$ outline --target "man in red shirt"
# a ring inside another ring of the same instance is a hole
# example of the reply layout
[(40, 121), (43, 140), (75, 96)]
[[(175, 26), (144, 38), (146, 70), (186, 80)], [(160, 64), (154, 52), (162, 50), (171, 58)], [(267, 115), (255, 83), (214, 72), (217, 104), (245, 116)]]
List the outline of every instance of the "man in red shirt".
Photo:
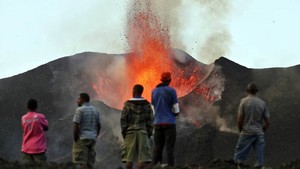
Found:
[(27, 114), (23, 115), (22, 118), (23, 137), (22, 144), (22, 148), (21, 150), (24, 154), (23, 158), (24, 162), (24, 163), (29, 164), (42, 163), (46, 161), (47, 159), (45, 152), (46, 152), (46, 142), (45, 133), (48, 129), (48, 122), (44, 115), (36, 112), (36, 110), (38, 106), (37, 101), (34, 99), (30, 99), (27, 104), (28, 111)]

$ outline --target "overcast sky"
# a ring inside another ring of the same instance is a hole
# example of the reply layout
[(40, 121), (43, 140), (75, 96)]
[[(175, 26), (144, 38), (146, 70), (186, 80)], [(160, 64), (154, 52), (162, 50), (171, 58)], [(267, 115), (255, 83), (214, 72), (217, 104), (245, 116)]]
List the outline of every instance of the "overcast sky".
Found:
[[(63, 0), (28, 0), (24, 1), (16, 0), (0, 0), (0, 78), (9, 77), (29, 70), (53, 60), (78, 53), (88, 51), (117, 54), (127, 52), (125, 35), (126, 25), (126, 14), (129, 0), (91, 0), (85, 1)], [(300, 26), (299, 20), (300, 12), (300, 0), (251, 0), (247, 1), (237, 0), (229, 0), (227, 15), (220, 17), (218, 22), (222, 22), (220, 29), (226, 31), (225, 43), (227, 48), (222, 55), (242, 65), (253, 68), (286, 67), (300, 64), (299, 52)], [(181, 43), (185, 46), (183, 49), (201, 62), (209, 64), (221, 56), (202, 56), (205, 52), (201, 52), (205, 46), (203, 41), (212, 34), (207, 33), (207, 29), (212, 29), (218, 30), (217, 24), (210, 24), (203, 13), (203, 5), (195, 0), (186, 1), (182, 2), (176, 7), (177, 11), (175, 16), (182, 24), (179, 31), (170, 31), (171, 39), (182, 39)], [(182, 46), (177, 46), (175, 41), (173, 47), (181, 48)]]

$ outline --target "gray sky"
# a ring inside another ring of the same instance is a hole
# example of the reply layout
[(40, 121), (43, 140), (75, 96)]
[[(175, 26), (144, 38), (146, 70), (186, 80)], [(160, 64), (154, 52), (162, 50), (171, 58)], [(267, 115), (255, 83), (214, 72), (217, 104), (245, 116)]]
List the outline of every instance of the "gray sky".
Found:
[[(253, 68), (286, 67), (300, 64), (298, 41), (300, 37), (300, 25), (298, 17), (300, 13), (300, 1), (294, 0), (251, 0), (247, 1), (237, 0), (218, 0), (227, 4), (216, 4), (208, 8), (209, 4), (203, 0), (176, 0), (176, 4), (170, 9), (164, 9), (165, 13), (170, 14), (170, 34), (173, 46), (184, 50), (201, 62), (209, 64), (222, 55), (242, 65)], [(126, 25), (126, 14), (129, 0), (91, 0), (85, 1), (63, 0), (28, 0), (24, 1), (16, 0), (0, 0), (0, 78), (9, 77), (29, 70), (53, 60), (66, 56), (86, 51), (118, 54), (127, 52), (125, 35)], [(215, 52), (215, 45), (221, 48), (219, 52)], [(215, 38), (221, 38), (222, 43), (215, 44), (220, 40)], [(206, 43), (214, 40), (214, 44)], [(174, 2), (175, 0), (164, 0)]]

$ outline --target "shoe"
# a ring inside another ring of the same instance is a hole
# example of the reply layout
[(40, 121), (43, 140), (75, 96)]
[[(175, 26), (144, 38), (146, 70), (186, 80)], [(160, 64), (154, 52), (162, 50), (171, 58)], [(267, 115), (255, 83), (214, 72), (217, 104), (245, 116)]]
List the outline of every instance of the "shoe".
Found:
[(169, 166), (168, 164), (162, 164), (161, 167), (163, 169), (173, 169), (173, 166)]
[(160, 169), (161, 168), (161, 164), (159, 163), (158, 163), (154, 165), (152, 164), (150, 168), (153, 169)]
[(238, 163), (236, 164), (238, 169), (248, 168), (249, 166), (250, 165), (246, 165), (242, 163)]

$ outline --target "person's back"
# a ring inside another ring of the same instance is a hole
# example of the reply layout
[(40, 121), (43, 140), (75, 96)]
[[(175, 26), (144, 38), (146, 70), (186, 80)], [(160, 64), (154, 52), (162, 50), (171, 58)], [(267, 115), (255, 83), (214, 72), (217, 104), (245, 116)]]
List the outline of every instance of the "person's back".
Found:
[[(127, 116), (128, 119), (122, 123), (121, 122), (121, 126), (123, 124), (122, 128), (124, 128), (124, 130), (126, 126), (126, 131), (135, 130), (142, 130), (147, 131), (147, 129), (152, 128), (153, 117), (152, 110), (151, 106), (149, 102), (143, 98), (132, 98), (125, 102), (124, 109), (124, 113), (123, 114)], [(125, 113), (126, 111), (126, 115)]]
[(174, 115), (173, 108), (174, 104), (177, 104), (178, 102), (176, 92), (173, 88), (163, 83), (161, 84), (159, 84), (152, 92), (152, 103), (154, 107), (155, 111), (155, 119), (154, 123), (155, 125), (162, 124), (175, 124), (176, 122), (176, 118)]
[(23, 133), (23, 137), (22, 152), (33, 153), (31, 154), (45, 152), (46, 148), (45, 128), (49, 125), (44, 115), (36, 112), (29, 111), (26, 115), (22, 116), (22, 127), (24, 132)]
[(80, 124), (80, 138), (82, 139), (87, 138), (96, 139), (98, 132), (98, 123), (100, 123), (99, 118), (99, 113), (94, 106), (90, 105), (90, 103), (83, 103), (82, 106), (77, 108), (76, 111), (74, 119), (76, 121)]
[(27, 114), (23, 115), (21, 121), (22, 121), (23, 135), (22, 146), (21, 150), (24, 154), (23, 158), (24, 162), (29, 164), (40, 163), (44, 161), (46, 161), (46, 157), (45, 153), (47, 149), (46, 146), (46, 140), (45, 133), (48, 129), (48, 122), (44, 115), (36, 112), (37, 106), (37, 101), (34, 99), (30, 99), (27, 106), (28, 110)]
[(245, 98), (241, 100), (241, 106), (239, 111), (242, 113), (243, 117), (243, 127), (242, 134), (263, 134), (263, 127), (264, 119), (266, 115), (267, 111), (265, 102), (261, 100), (261, 99), (254, 95), (250, 95)]
[(256, 96), (256, 94), (258, 91), (257, 87), (254, 83), (250, 83), (247, 87), (248, 96), (240, 100), (240, 104), (238, 110), (238, 116), (237, 120), (240, 133), (239, 139), (236, 148), (234, 156), (234, 160), (239, 169), (243, 164), (246, 159), (251, 148), (253, 147), (255, 154), (256, 158), (256, 162), (254, 166), (256, 168), (263, 168), (264, 160), (264, 152), (265, 142), (264, 133), (268, 128), (270, 124), (269, 119), (270, 115), (266, 107), (266, 103)]
[(100, 116), (99, 112), (90, 104), (90, 96), (86, 93), (81, 93), (77, 101), (78, 107), (75, 112), (73, 119), (73, 139), (74, 139), (72, 152), (73, 158), (73, 162), (76, 164), (80, 164), (81, 169), (93, 168), (95, 162), (96, 154), (95, 147), (96, 141), (101, 129)]
[(151, 102), (154, 108), (155, 112), (154, 123), (155, 127), (154, 138), (154, 148), (153, 152), (152, 165), (158, 165), (158, 163), (162, 163), (162, 156), (164, 147), (166, 147), (167, 157), (167, 164), (171, 167), (175, 165), (174, 152), (175, 145), (176, 141), (176, 117), (179, 113), (179, 106), (176, 92), (172, 87), (168, 87), (171, 82), (171, 72), (164, 72), (161, 76), (161, 82), (152, 92)]
[(145, 163), (151, 162), (150, 143), (149, 143), (153, 130), (153, 112), (150, 103), (142, 97), (143, 89), (142, 85), (137, 84), (133, 88), (133, 97), (125, 102), (122, 112), (121, 119), (120, 119), (122, 134), (124, 141), (124, 146), (122, 152), (122, 161), (126, 163), (126, 169), (132, 169), (134, 160), (136, 155), (138, 162), (138, 169), (142, 169), (145, 167)]

